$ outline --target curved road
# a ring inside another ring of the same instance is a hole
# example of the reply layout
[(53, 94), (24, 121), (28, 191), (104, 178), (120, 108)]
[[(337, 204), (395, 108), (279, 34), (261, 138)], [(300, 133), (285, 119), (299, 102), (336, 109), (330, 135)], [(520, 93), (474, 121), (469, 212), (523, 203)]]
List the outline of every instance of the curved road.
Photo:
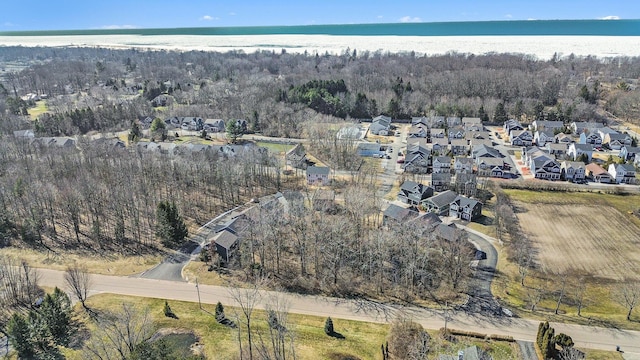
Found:
[[(268, 291), (260, 291), (261, 299), (256, 308), (264, 309), (266, 304), (271, 298), (276, 296), (288, 302), (291, 313), (340, 318), (363, 321), (386, 323), (402, 313), (429, 329), (437, 329), (444, 326), (444, 311), (412, 307), (392, 306), (371, 301), (343, 299), (319, 296), (310, 296)], [(194, 284), (184, 282), (99, 275), (92, 275), (92, 294), (107, 293), (194, 302), (198, 302), (198, 292)], [(477, 316), (461, 311), (448, 311), (449, 327), (490, 334), (510, 335), (519, 340), (532, 341), (536, 335), (539, 321), (513, 318)], [(570, 334), (578, 347), (607, 350), (614, 350), (617, 344), (627, 353), (640, 354), (640, 332), (554, 323), (551, 325), (559, 332)], [(230, 295), (228, 288), (208, 285), (199, 285), (200, 300), (204, 304), (215, 304), (219, 301), (228, 306), (237, 306)], [(63, 272), (39, 268), (40, 285), (64, 287)]]

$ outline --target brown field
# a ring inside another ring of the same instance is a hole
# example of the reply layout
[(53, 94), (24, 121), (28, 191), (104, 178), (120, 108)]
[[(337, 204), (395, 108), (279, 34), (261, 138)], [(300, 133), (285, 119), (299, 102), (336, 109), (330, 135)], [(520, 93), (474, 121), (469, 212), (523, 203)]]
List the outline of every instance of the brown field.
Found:
[(538, 253), (536, 259), (544, 270), (551, 269), (555, 271), (578, 271), (598, 277), (619, 280), (625, 278), (640, 279), (640, 228), (636, 219), (627, 212), (627, 207), (640, 204), (638, 196), (617, 197), (613, 195), (593, 194), (578, 194), (556, 193), (556, 201), (544, 193), (513, 191), (516, 196), (512, 196), (522, 230), (531, 238)]

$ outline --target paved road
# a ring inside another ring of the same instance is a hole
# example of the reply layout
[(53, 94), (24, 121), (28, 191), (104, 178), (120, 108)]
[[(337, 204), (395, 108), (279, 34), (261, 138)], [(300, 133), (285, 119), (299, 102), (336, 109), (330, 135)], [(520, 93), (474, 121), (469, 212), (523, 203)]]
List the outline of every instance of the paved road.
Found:
[[(277, 296), (288, 302), (291, 313), (384, 323), (394, 319), (398, 314), (404, 314), (429, 329), (437, 329), (444, 326), (444, 311), (422, 308), (393, 306), (365, 300), (342, 299), (318, 296), (312, 296), (266, 291), (261, 291), (261, 300), (257, 308), (263, 309), (268, 299)], [(120, 277), (103, 275), (92, 275), (93, 289), (90, 294), (106, 293), (195, 302), (199, 301), (196, 286), (191, 283), (139, 278)], [(614, 350), (617, 344), (629, 355), (640, 354), (640, 332), (573, 325), (551, 323), (557, 332), (563, 332), (571, 335), (578, 347), (607, 350)], [(492, 318), (470, 314), (460, 311), (449, 311), (449, 327), (491, 334), (511, 335), (518, 340), (532, 341), (535, 337), (538, 326), (538, 321), (503, 317)], [(219, 301), (225, 305), (232, 306), (236, 305), (226, 287), (200, 285), (200, 297), (203, 304), (214, 304)], [(45, 269), (38, 269), (41, 278), (40, 285), (64, 287), (63, 272)]]
[(479, 250), (483, 251), (486, 255), (486, 259), (478, 261), (475, 271), (474, 277), (469, 285), (469, 292), (468, 290), (469, 300), (460, 309), (471, 314), (492, 317), (498, 317), (503, 316), (502, 308), (492, 295), (491, 289), (491, 285), (496, 269), (498, 257), (497, 252), (486, 236), (475, 232), (471, 232), (464, 227), (461, 227), (467, 230), (469, 241)]
[(535, 350), (534, 342), (528, 341), (517, 341), (517, 343), (521, 351), (522, 357), (523, 360), (539, 360)]

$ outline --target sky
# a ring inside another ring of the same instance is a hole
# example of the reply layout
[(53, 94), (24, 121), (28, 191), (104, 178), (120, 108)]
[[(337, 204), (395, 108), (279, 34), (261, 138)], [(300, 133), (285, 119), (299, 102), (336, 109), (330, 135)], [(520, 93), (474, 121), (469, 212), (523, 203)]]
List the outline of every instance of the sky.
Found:
[(0, 14), (0, 31), (51, 30), (127, 28), (160, 28), (295, 25), (381, 23), (516, 20), (578, 19), (640, 19), (640, 1), (636, 0), (425, 0), (239, 0), (234, 1), (200, 0), (24, 0), (18, 1), (4, 0)]

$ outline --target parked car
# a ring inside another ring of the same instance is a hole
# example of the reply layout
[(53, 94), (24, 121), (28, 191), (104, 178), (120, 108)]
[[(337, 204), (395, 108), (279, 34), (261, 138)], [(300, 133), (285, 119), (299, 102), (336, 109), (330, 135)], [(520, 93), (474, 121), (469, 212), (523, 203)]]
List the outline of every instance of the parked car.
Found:
[(399, 158), (397, 161), (397, 163), (401, 164), (404, 163), (405, 159), (404, 161), (404, 158)]

